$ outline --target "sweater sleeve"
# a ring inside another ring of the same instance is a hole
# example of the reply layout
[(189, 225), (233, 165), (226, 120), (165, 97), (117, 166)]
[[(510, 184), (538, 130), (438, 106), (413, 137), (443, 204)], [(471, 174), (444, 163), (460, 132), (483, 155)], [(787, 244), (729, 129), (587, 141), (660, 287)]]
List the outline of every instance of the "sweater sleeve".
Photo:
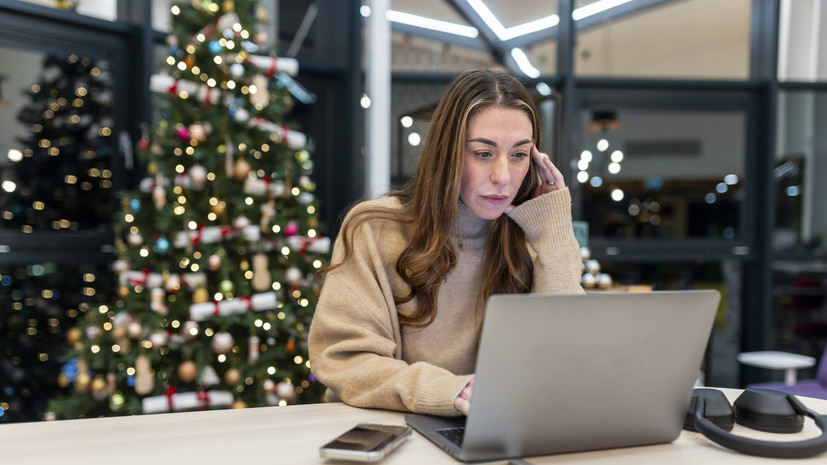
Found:
[(516, 207), (507, 215), (523, 229), (529, 243), (536, 255), (534, 261), (534, 288), (531, 292), (540, 293), (584, 293), (580, 281), (582, 267), (579, 246), (573, 232), (571, 212), (571, 197), (568, 189), (561, 189), (529, 200)]
[[(329, 273), (324, 283), (308, 336), (309, 353), (313, 374), (344, 402), (357, 407), (379, 408), (447, 416), (459, 415), (452, 402), (471, 377), (455, 375), (446, 370), (424, 362), (409, 364), (402, 359), (401, 333), (391, 283), (395, 257), (383, 256), (389, 248), (387, 243), (403, 239), (393, 231), (384, 231), (372, 220), (359, 225), (354, 234), (353, 253), (347, 262)], [(334, 247), (334, 260), (341, 260), (341, 236)]]

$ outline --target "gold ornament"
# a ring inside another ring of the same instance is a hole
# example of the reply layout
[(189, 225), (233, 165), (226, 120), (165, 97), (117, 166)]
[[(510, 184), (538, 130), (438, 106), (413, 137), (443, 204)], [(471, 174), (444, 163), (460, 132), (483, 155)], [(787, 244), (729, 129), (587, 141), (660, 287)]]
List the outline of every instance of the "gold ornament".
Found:
[(240, 372), (235, 368), (231, 368), (225, 372), (224, 379), (225, 383), (229, 386), (234, 386), (240, 382), (241, 376)]
[(73, 345), (77, 342), (79, 341), (81, 334), (80, 330), (76, 327), (73, 327), (68, 330), (67, 331), (66, 335), (66, 339), (69, 344), (69, 345)]
[(236, 179), (241, 180), (246, 179), (251, 170), (251, 166), (247, 161), (243, 159), (239, 159), (234, 166), (233, 174)]
[(231, 406), (232, 409), (240, 409), (247, 408), (248, 406), (244, 401), (240, 400), (236, 400)]
[(134, 386), (136, 394), (143, 395), (151, 393), (154, 388), (154, 378), (152, 374), (150, 359), (145, 355), (140, 355), (136, 358), (135, 365), (135, 386)]
[(199, 287), (194, 291), (193, 296), (193, 303), (196, 304), (205, 303), (209, 301), (209, 294), (207, 290), (203, 287)]
[(127, 297), (129, 294), (129, 287), (124, 285), (125, 286), (120, 286), (119, 291), (119, 296), (123, 298)]
[(193, 382), (197, 378), (198, 372), (198, 368), (194, 361), (188, 360), (180, 364), (177, 370), (178, 376), (181, 382), (188, 383)]
[(264, 291), (270, 288), (272, 281), (268, 265), (268, 257), (264, 254), (260, 253), (253, 256), (252, 260), (253, 266), (253, 270), (252, 287), (257, 291)]

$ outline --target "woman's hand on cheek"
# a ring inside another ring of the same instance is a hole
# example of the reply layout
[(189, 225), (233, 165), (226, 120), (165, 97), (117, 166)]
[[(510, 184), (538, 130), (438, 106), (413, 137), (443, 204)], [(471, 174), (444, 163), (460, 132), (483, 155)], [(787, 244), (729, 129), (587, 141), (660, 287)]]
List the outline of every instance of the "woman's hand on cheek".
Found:
[[(531, 157), (532, 163), (536, 164), (538, 175), (538, 184), (534, 194), (534, 197), (565, 188), (565, 182), (562, 174), (550, 160), (548, 155), (540, 153), (536, 146), (532, 146)], [(510, 213), (515, 206), (511, 205), (505, 209), (505, 213)]]
[(538, 169), (539, 183), (535, 196), (537, 196), (550, 192), (566, 188), (563, 175), (551, 161), (547, 155), (540, 153), (536, 146), (533, 146), (531, 153), (532, 162), (536, 164)]

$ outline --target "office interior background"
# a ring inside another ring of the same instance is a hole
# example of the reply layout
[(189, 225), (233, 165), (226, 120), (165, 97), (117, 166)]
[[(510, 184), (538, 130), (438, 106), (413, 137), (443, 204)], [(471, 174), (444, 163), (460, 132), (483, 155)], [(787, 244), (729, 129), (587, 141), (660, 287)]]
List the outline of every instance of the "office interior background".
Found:
[[(656, 290), (718, 288), (723, 298), (703, 367), (706, 385), (737, 387), (778, 374), (737, 364), (737, 352), (774, 349), (820, 357), (827, 339), (827, 191), (820, 179), (827, 169), (827, 87), (827, 0), (394, 0), (262, 0), (271, 20), (269, 35), (280, 56), (296, 57), (300, 66), (291, 117), (313, 141), (314, 174), (323, 222), (334, 233), (347, 206), (371, 193), (369, 170), (378, 156), (388, 164), (391, 185), (399, 185), (413, 173), (419, 147), (428, 130), (428, 115), (448, 81), (463, 70), (482, 67), (505, 69), (522, 80), (534, 92), (544, 117), (544, 147), (565, 175), (572, 192), (574, 218), (588, 225), (587, 248), (617, 286), (650, 286)], [(171, 0), (6, 1), (0, 2), (0, 171), (4, 190), (0, 190), (0, 403), (23, 390), (32, 401), (25, 420), (40, 419), (49, 393), (62, 389), (57, 383), (66, 328), (76, 323), (85, 305), (113, 298), (116, 283), (113, 275), (112, 218), (119, 208), (118, 191), (134, 188), (144, 175), (130, 151), (154, 116), (148, 82), (157, 64), (167, 56)], [(30, 130), (16, 119), (27, 89), (41, 72), (45, 56), (93, 56), (103, 66), (112, 112), (102, 116), (112, 128), (109, 157), (92, 196), (79, 195), (75, 205), (84, 211), (83, 221), (71, 222), (43, 214), (34, 225), (21, 223), (8, 211), (38, 209), (33, 205), (15, 205), (8, 182), (16, 178), (15, 140)], [(370, 66), (386, 68), (389, 74), (389, 116), (384, 125), (371, 121)], [(389, 34), (378, 36), (390, 50), (386, 63), (371, 63), (376, 39), (368, 26), (376, 9), (385, 10)], [(389, 135), (386, 153), (377, 153), (369, 141), (378, 129)], [(31, 352), (19, 353), (20, 345), (8, 341), (31, 338)], [(14, 380), (22, 366), (30, 378)]]

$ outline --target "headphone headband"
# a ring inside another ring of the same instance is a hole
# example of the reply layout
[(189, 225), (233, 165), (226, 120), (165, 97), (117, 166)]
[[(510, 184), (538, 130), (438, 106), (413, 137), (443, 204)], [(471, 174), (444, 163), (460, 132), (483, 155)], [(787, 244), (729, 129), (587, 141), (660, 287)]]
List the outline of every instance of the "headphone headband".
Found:
[[(827, 451), (827, 417), (805, 407), (795, 396), (775, 391), (748, 389), (741, 394), (754, 407), (758, 404), (759, 410), (753, 410), (739, 398), (735, 403), (735, 418), (738, 423), (756, 429), (775, 432), (796, 432), (802, 430), (804, 415), (813, 419), (821, 432), (820, 436), (806, 440), (785, 442), (759, 440), (735, 435), (724, 429), (728, 421), (715, 418), (715, 422), (705, 416), (705, 412), (715, 410), (721, 412), (720, 399), (729, 404), (724, 394), (719, 391), (707, 389), (696, 389), (690, 411), (694, 419), (693, 425), (696, 430), (712, 441), (731, 450), (750, 455), (777, 458), (803, 458), (815, 456)], [(768, 405), (773, 412), (759, 411)], [(787, 404), (779, 404), (779, 400)], [(754, 422), (757, 417), (759, 422)]]

